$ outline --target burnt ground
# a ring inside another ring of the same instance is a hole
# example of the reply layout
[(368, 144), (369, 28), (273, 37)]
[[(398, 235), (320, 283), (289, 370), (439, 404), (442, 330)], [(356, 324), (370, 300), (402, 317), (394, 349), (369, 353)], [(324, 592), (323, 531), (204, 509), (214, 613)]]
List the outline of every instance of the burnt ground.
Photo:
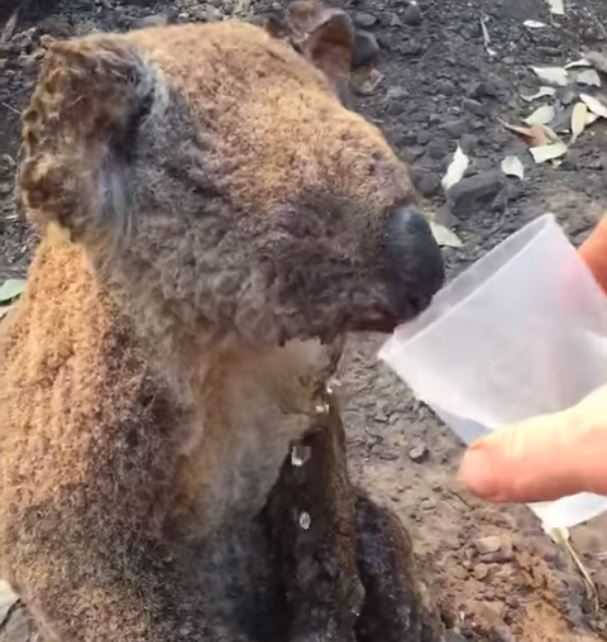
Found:
[[(597, 122), (579, 138), (559, 167), (534, 165), (524, 143), (501, 127), (498, 117), (516, 122), (531, 109), (519, 97), (538, 88), (529, 65), (561, 65), (578, 58), (587, 49), (607, 49), (607, 4), (602, 0), (565, 0), (566, 17), (550, 16), (545, 0), (420, 0), (417, 8), (404, 0), (346, 0), (334, 2), (351, 10), (358, 26), (374, 35), (367, 44), (380, 47), (376, 66), (384, 76), (376, 87), (354, 97), (354, 106), (380, 126), (410, 167), (428, 208), (455, 228), (465, 243), (461, 249), (444, 249), (451, 274), (461, 269), (526, 222), (548, 210), (554, 212), (574, 242), (580, 243), (607, 205), (607, 127)], [(348, 431), (351, 466), (354, 476), (397, 511), (415, 539), (418, 563), (450, 629), (450, 642), (480, 641), (511, 642), (588, 642), (607, 639), (607, 520), (601, 519), (573, 530), (572, 539), (598, 587), (598, 609), (568, 557), (545, 536), (533, 515), (525, 507), (487, 505), (457, 491), (452, 478), (463, 446), (375, 357), (381, 337), (352, 338), (342, 368), (343, 393), (348, 400), (343, 414)], [(24, 275), (35, 241), (13, 203), (13, 176), (18, 157), (18, 117), (32, 89), (40, 56), (40, 37), (46, 33), (59, 38), (100, 29), (124, 30), (155, 21), (204, 20), (265, 15), (285, 3), (266, 0), (176, 0), (157, 2), (142, 0), (31, 0), (0, 52), (0, 284), (6, 277)], [(466, 183), (448, 209), (439, 181), (458, 142), (471, 158), (470, 174), (478, 177)], [(525, 180), (506, 179), (497, 171), (503, 156), (516, 153), (526, 164)], [(559, 102), (565, 119), (578, 86), (560, 91)], [(484, 44), (480, 18), (484, 19), (495, 56), (489, 55)], [(544, 21), (548, 27), (535, 30), (522, 25), (528, 19)], [(10, 0), (0, 0), (0, 20), (8, 14)]]

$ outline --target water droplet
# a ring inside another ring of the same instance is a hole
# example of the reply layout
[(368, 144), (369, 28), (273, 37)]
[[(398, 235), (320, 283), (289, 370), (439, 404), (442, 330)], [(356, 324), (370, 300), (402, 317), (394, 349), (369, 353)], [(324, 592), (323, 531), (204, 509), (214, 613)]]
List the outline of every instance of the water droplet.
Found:
[(294, 467), (301, 467), (307, 462), (311, 455), (311, 448), (302, 444), (296, 444), (292, 447), (291, 456), (291, 462)]
[(325, 415), (329, 413), (330, 409), (330, 407), (328, 403), (323, 403), (315, 406), (315, 413), (321, 415)]
[(311, 519), (310, 514), (306, 512), (302, 512), (299, 517), (299, 524), (302, 529), (308, 531), (311, 525)]

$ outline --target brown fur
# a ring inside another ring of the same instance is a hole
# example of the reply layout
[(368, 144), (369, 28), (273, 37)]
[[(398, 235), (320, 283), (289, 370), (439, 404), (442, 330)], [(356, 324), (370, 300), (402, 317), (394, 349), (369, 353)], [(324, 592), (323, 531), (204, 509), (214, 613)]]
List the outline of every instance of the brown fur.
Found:
[[(225, 547), (236, 529), (252, 520), (266, 501), (290, 442), (303, 434), (318, 409), (319, 395), (339, 356), (343, 332), (393, 317), (382, 261), (382, 235), (387, 210), (412, 198), (408, 175), (376, 129), (338, 103), (326, 55), (336, 57), (334, 20), (313, 25), (314, 53), (300, 54), (258, 28), (238, 23), (153, 29), (122, 35), (100, 35), (52, 46), (25, 120), (21, 188), (25, 207), (44, 232), (24, 297), (2, 329), (0, 343), (0, 576), (8, 577), (35, 616), (47, 640), (134, 642), (248, 640), (220, 604), (227, 584)], [(411, 295), (410, 315), (419, 311), (421, 273), (416, 272), (416, 247), (406, 247), (412, 269), (401, 278)], [(209, 563), (200, 586), (189, 565), (193, 546), (207, 546)], [(233, 574), (253, 576), (234, 562)], [(312, 67), (305, 57), (319, 65), (327, 76)]]

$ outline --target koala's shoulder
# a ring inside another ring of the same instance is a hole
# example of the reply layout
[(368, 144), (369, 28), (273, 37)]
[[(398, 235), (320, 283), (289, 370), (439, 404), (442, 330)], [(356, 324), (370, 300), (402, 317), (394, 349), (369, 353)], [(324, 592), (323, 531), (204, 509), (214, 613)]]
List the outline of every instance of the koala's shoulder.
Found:
[[(137, 369), (132, 359), (133, 352), (128, 343), (126, 329), (117, 309), (96, 277), (82, 248), (74, 244), (44, 238), (29, 271), (27, 290), (0, 327), (0, 387), (4, 393), (0, 399), (0, 413), (9, 429), (19, 431), (26, 427), (67, 433), (66, 427), (71, 419), (94, 411), (93, 406), (114, 393), (108, 388), (125, 384), (107, 375), (121, 370), (120, 362), (131, 359), (131, 364)], [(134, 375), (132, 367), (123, 370), (125, 377)]]

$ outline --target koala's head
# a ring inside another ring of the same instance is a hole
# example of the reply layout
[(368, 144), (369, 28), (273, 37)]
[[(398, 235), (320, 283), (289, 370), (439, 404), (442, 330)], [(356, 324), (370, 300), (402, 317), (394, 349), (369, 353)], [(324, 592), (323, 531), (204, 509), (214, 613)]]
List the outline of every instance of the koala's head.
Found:
[(21, 192), (29, 215), (44, 226), (51, 221), (62, 226), (76, 243), (82, 243), (96, 264), (111, 264), (124, 278), (121, 286), (162, 299), (163, 307), (187, 322), (265, 342), (281, 343), (292, 338), (318, 337), (326, 341), (348, 330), (389, 330), (423, 310), (443, 281), (442, 257), (425, 220), (418, 212), (407, 171), (376, 128), (342, 105), (336, 87), (349, 71), (354, 35), (351, 22), (343, 12), (325, 9), (312, 0), (294, 3), (286, 21), (266, 29), (239, 23), (164, 27), (117, 35), (98, 35), (51, 46), (29, 109), (25, 112)]

